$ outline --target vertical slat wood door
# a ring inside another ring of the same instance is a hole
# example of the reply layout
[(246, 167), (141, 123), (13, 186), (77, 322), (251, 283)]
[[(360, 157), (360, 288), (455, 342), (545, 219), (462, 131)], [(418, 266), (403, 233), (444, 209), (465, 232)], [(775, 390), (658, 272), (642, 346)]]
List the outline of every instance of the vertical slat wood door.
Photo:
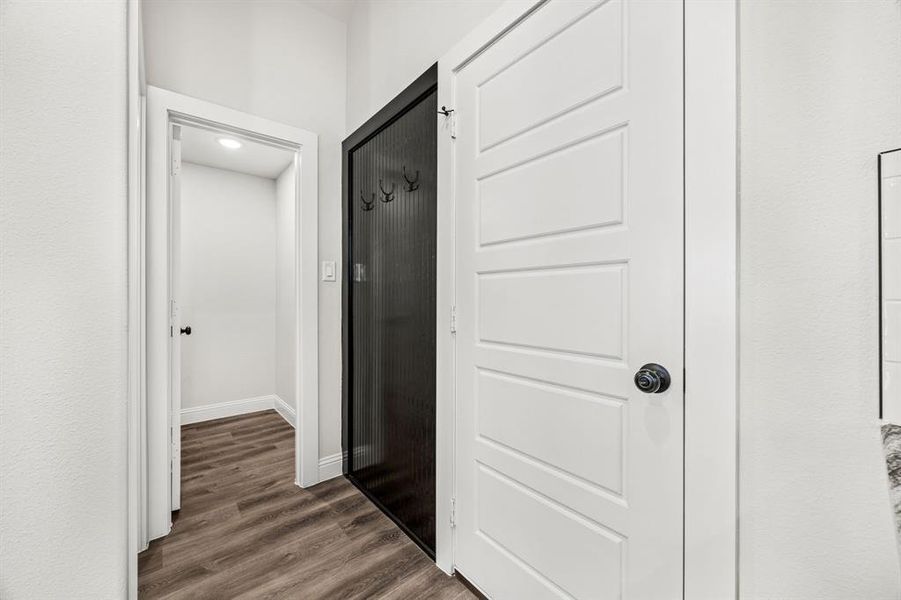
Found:
[[(681, 2), (552, 0), (534, 11), (454, 75), (455, 108), (458, 116), (454, 146), (457, 334), (456, 567), (492, 598), (515, 600), (558, 598), (593, 600), (620, 598), (676, 599), (682, 595), (683, 298), (682, 6)], [(647, 394), (637, 390), (632, 377), (644, 363), (661, 363), (672, 375), (672, 386), (662, 394)]]
[(350, 214), (351, 278), (351, 398), (348, 454), (350, 479), (388, 512), (426, 551), (435, 552), (435, 274), (436, 260), (436, 92), (430, 94), (351, 153), (352, 193)]

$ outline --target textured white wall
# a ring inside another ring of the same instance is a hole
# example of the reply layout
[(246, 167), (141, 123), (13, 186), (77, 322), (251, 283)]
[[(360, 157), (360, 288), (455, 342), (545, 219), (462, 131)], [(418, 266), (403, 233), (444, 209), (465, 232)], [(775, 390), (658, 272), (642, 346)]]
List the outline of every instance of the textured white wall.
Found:
[[(345, 136), (346, 30), (344, 23), (299, 2), (268, 0), (143, 0), (145, 58), (147, 83), (319, 133), (319, 248), (320, 260), (341, 260), (340, 143)], [(320, 454), (324, 456), (340, 452), (341, 390), (341, 283), (319, 283)]]
[(183, 326), (192, 325), (192, 336), (182, 336), (181, 376), (182, 408), (190, 408), (274, 394), (276, 386), (276, 187), (275, 180), (184, 162), (181, 174), (181, 317)]
[(296, 399), (296, 324), (295, 261), (296, 239), (295, 183), (296, 171), (292, 164), (279, 177), (276, 182), (276, 224), (277, 228), (276, 243), (276, 279), (276, 374), (275, 393), (291, 407), (295, 407)]
[(351, 133), (439, 59), (501, 4), (502, 0), (380, 0), (356, 2), (352, 10), (347, 32), (347, 132)]
[(0, 596), (5, 600), (28, 600), (36, 598), (101, 599), (124, 598), (126, 591), (126, 6), (122, 1), (47, 3), (5, 0), (0, 3), (0, 478)]
[(756, 0), (740, 3), (741, 101), (741, 483), (740, 579), (742, 599), (898, 598), (901, 590), (877, 420), (877, 152), (901, 146), (901, 4), (895, 0), (828, 2)]

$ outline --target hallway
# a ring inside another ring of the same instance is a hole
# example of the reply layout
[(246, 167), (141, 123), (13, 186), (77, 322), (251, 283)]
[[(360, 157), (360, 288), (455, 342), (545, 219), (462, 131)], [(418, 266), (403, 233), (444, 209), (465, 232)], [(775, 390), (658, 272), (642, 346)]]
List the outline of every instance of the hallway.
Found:
[(182, 505), (169, 536), (155, 541), (139, 556), (139, 597), (145, 599), (170, 598), (344, 598), (408, 598), (461, 600), (474, 597), (460, 582), (443, 574), (396, 526), (343, 478), (333, 479), (306, 491), (293, 485), (294, 431), (274, 410), (183, 426), (182, 431)]

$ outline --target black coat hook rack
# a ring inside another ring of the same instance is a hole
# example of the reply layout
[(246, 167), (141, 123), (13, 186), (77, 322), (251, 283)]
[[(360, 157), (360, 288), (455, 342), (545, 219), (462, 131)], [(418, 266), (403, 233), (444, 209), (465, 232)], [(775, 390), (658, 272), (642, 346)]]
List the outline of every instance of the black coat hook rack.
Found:
[(392, 182), (390, 190), (387, 191), (384, 189), (382, 179), (379, 179), (379, 187), (383, 197), (381, 200), (384, 203), (388, 203), (394, 200), (396, 187), (396, 184)]
[(419, 182), (420, 176), (420, 172), (418, 169), (415, 176), (412, 180), (406, 176), (406, 168), (404, 164), (403, 169), (403, 176), (406, 183), (405, 188), (407, 192), (412, 192), (418, 190), (420, 186)]

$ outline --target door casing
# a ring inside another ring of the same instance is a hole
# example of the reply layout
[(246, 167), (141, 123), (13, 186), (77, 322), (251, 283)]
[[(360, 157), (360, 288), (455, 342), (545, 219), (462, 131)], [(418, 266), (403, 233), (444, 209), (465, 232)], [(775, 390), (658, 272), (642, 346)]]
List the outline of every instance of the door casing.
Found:
[[(129, 306), (129, 320), (146, 325), (144, 356), (134, 357), (134, 366), (146, 372), (146, 414), (139, 415), (138, 431), (144, 435), (129, 436), (129, 446), (135, 445), (133, 467), (146, 484), (141, 491), (139, 514), (129, 514), (129, 522), (146, 522), (146, 527), (138, 548), (146, 547), (147, 541), (166, 535), (171, 527), (172, 497), (170, 493), (172, 452), (169, 442), (170, 430), (178, 417), (171, 410), (171, 375), (169, 333), (169, 271), (171, 198), (169, 189), (170, 123), (204, 127), (296, 151), (296, 220), (295, 277), (297, 305), (296, 357), (297, 424), (295, 439), (296, 484), (303, 488), (319, 483), (318, 307), (318, 137), (315, 133), (158, 88), (147, 86), (147, 199), (143, 211), (129, 215), (130, 221), (143, 222), (147, 233), (136, 245), (146, 260), (144, 272), (129, 272), (146, 292), (144, 304)], [(141, 350), (130, 346), (129, 352)]]
[[(684, 22), (683, 72), (684, 76), (685, 322), (684, 540), (683, 596), (687, 598), (726, 598), (738, 596), (738, 257), (738, 105), (737, 0), (683, 0)], [(453, 304), (455, 295), (454, 252), (453, 117), (439, 125), (438, 152), (437, 366), (437, 437), (436, 442), (437, 496), (436, 564), (449, 574), (454, 572), (455, 448), (456, 413), (453, 320)], [(486, 48), (548, 1), (526, 2), (509, 0), (439, 61), (439, 105), (454, 108), (454, 74)]]

